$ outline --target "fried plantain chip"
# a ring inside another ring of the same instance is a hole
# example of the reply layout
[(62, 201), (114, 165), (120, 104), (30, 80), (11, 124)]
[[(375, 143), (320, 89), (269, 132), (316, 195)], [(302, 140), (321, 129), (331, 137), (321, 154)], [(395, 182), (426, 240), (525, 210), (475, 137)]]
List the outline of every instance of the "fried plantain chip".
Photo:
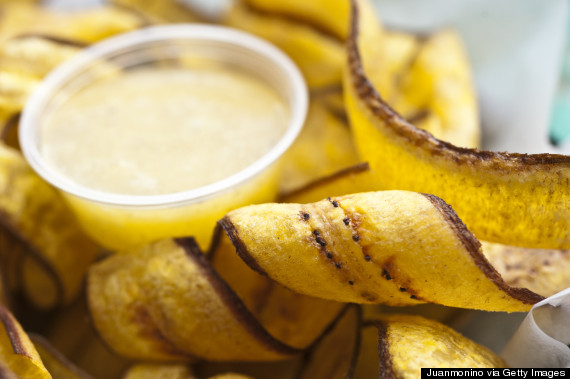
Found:
[(45, 366), (50, 374), (56, 379), (92, 379), (91, 376), (76, 366), (52, 346), (49, 341), (40, 335), (36, 334), (30, 334), (30, 338), (38, 352)]
[(402, 191), (386, 191), (356, 194), (333, 198), (310, 204), (264, 204), (245, 207), (230, 212), (219, 222), (232, 241), (242, 259), (252, 268), (296, 292), (332, 300), (361, 303), (380, 303), (399, 306), (431, 302), (456, 307), (497, 311), (526, 311), (543, 297), (528, 290), (508, 286), (482, 254), (480, 244), (448, 205), (435, 196)]
[(245, 0), (249, 5), (261, 11), (288, 18), (311, 25), (315, 28), (321, 30), (325, 33), (333, 35), (340, 40), (344, 40), (348, 34), (348, 26), (349, 2), (345, 0), (315, 0), (311, 1), (295, 0)]
[(353, 12), (351, 32), (347, 45), (348, 63), (345, 78), (345, 91), (348, 110), (357, 147), (362, 157), (369, 162), (384, 189), (402, 189), (436, 194), (453, 206), (476, 235), (485, 240), (519, 246), (562, 249), (570, 247), (570, 160), (569, 156), (544, 154), (534, 155), (499, 153), (461, 148), (436, 139), (428, 133), (416, 128), (400, 116), (385, 103), (372, 85), (367, 74), (370, 66), (380, 64), (375, 43), (379, 27), (370, 12), (363, 12), (358, 2), (353, 2)]
[(39, 79), (24, 75), (5, 71), (0, 71), (0, 111), (8, 116), (8, 117), (21, 111), (29, 96), (39, 83)]
[[(480, 130), (477, 103), (468, 60), (460, 37), (456, 31), (449, 29), (445, 29), (430, 35), (419, 47), (410, 65), (409, 70), (402, 75), (397, 93), (393, 103), (388, 101), (405, 118), (420, 128), (427, 130), (435, 137), (462, 147), (479, 147)], [(379, 93), (385, 93), (380, 88)]]
[(280, 188), (281, 192), (288, 192), (301, 187), (315, 178), (330, 174), (340, 169), (354, 164), (358, 162), (357, 156), (348, 125), (317, 101), (313, 100), (303, 129), (294, 143), (284, 156), (284, 165)]
[(301, 351), (277, 340), (256, 320), (237, 296), (209, 264), (192, 239), (163, 240), (136, 251), (131, 251), (113, 256), (91, 268), (88, 278), (87, 292), (90, 311), (96, 327), (103, 338), (115, 351), (125, 356), (142, 359), (190, 361), (198, 358), (221, 361), (226, 360), (258, 361), (284, 359)]
[(502, 276), (508, 285), (527, 288), (543, 296), (548, 297), (570, 287), (570, 250), (561, 250), (531, 249), (492, 243), (482, 241), (483, 252), (486, 257)]
[(46, 35), (64, 40), (78, 41), (84, 43), (92, 43), (116, 34), (124, 32), (147, 25), (148, 21), (139, 14), (128, 9), (111, 6), (103, 6), (90, 9), (86, 11), (72, 12), (62, 12), (24, 2), (17, 1), (0, 5), (4, 16), (0, 25), (0, 42), (21, 35), (35, 34), (40, 35)]
[(236, 3), (223, 22), (230, 26), (242, 29), (266, 39), (278, 46), (295, 61), (304, 75), (308, 85), (313, 88), (318, 87), (325, 87), (338, 84), (341, 80), (341, 73), (344, 62), (343, 40), (329, 34), (325, 34), (311, 25), (278, 15), (268, 14), (241, 1)]
[(191, 369), (186, 365), (180, 364), (136, 364), (129, 368), (123, 377), (123, 379), (194, 379), (195, 377), (192, 373)]
[(75, 54), (86, 45), (76, 41), (60, 39), (44, 35), (23, 35), (8, 40), (0, 45), (0, 69), (20, 75), (41, 79), (58, 65)]
[(18, 276), (11, 280), (13, 287), (21, 288), (34, 305), (41, 308), (49, 308), (69, 302), (79, 293), (81, 283), (89, 265), (98, 254), (99, 248), (80, 230), (74, 217), (57, 192), (34, 173), (18, 152), (4, 145), (0, 145), (0, 214), (1, 236), (6, 249), (0, 250), (0, 258), (3, 262), (4, 272), (11, 270), (10, 275)]
[(488, 349), (471, 341), (452, 329), (435, 321), (418, 316), (402, 315), (389, 315), (371, 323), (378, 328), (379, 345), (378, 350), (380, 367), (379, 378), (417, 378), (421, 376), (421, 367), (440, 368), (497, 368), (506, 367), (505, 361)]
[(0, 362), (4, 363), (7, 369), (13, 373), (16, 377), (36, 379), (47, 379), (52, 377), (43, 364), (41, 359), (33, 344), (18, 322), (7, 309), (0, 305)]

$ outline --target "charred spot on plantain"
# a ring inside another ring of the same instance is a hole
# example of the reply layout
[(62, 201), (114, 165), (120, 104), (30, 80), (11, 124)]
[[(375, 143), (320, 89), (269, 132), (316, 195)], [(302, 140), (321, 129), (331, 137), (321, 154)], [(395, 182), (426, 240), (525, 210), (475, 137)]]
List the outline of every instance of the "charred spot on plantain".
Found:
[(406, 288), (402, 287), (400, 287), (399, 290), (401, 292), (405, 292), (408, 290)]
[(309, 221), (310, 217), (311, 217), (309, 213), (305, 211), (301, 211), (300, 213), (301, 217), (301, 219), (305, 221)]
[(387, 280), (391, 280), (392, 278), (387, 270), (384, 269), (382, 272), (382, 276)]
[(333, 255), (330, 251), (326, 251), (326, 256), (328, 259), (332, 259), (333, 257)]
[(318, 235), (315, 239), (315, 240), (319, 245), (323, 247), (326, 246), (326, 241), (322, 238), (319, 236)]
[(369, 255), (365, 255), (364, 258), (366, 261), (371, 261), (371, 256)]
[(343, 219), (343, 223), (347, 226), (351, 225), (350, 224), (350, 218), (347, 217)]
[(411, 294), (410, 299), (417, 299), (417, 296), (416, 295), (412, 295)]
[(348, 284), (352, 286), (353, 284), (354, 286), (354, 281), (350, 280), (349, 279)]
[(356, 234), (352, 236), (353, 241), (358, 242), (360, 239), (359, 235)]
[(340, 262), (336, 262), (335, 265), (336, 268), (339, 269), (342, 267), (341, 263)]

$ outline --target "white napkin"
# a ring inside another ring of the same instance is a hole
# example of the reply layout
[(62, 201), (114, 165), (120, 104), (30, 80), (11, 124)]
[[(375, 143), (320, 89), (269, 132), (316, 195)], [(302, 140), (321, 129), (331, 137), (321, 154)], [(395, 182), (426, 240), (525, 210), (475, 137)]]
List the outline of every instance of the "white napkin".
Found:
[(514, 367), (570, 368), (570, 312), (570, 288), (535, 304), (501, 354), (509, 366)]

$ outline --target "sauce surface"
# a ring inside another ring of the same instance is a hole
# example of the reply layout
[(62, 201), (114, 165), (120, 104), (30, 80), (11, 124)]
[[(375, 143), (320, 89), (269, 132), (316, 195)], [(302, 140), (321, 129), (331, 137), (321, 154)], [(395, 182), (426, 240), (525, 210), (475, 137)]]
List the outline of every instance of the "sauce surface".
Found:
[(270, 150), (284, 134), (290, 114), (285, 103), (268, 84), (249, 74), (220, 66), (207, 68), (191, 69), (167, 68), (148, 68), (131, 71), (93, 83), (74, 95), (48, 118), (41, 130), (40, 151), (50, 165), (66, 177), (85, 187), (109, 193), (137, 195), (156, 195), (185, 191), (213, 183), (236, 173), (250, 165)]

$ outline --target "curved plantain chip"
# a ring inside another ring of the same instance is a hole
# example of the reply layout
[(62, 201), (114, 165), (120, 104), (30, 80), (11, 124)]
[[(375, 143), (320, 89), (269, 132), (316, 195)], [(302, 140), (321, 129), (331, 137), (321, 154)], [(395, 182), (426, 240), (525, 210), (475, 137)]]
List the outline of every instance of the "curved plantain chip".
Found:
[(71, 212), (57, 192), (34, 173), (18, 152), (0, 144), (0, 236), (7, 249), (0, 252), (0, 259), (3, 263), (3, 267), (10, 269), (10, 275), (17, 276), (11, 280), (13, 288), (22, 288), (33, 304), (41, 308), (49, 308), (69, 302), (79, 293), (81, 283), (89, 265), (98, 253), (99, 249), (79, 228)]
[(348, 34), (349, 1), (343, 0), (315, 0), (311, 1), (295, 0), (245, 0), (249, 5), (262, 11), (288, 18), (309, 24), (325, 33), (333, 35), (340, 40), (344, 40)]
[(18, 322), (4, 306), (0, 305), (0, 361), (6, 365), (6, 368), (18, 377), (34, 379), (51, 379), (51, 376), (43, 364), (41, 359), (33, 344)]
[(0, 111), (10, 116), (21, 111), (28, 98), (39, 83), (40, 79), (7, 71), (0, 71)]
[(4, 4), (0, 4), (0, 8), (3, 14), (2, 22), (0, 24), (0, 42), (21, 35), (33, 34), (48, 35), (57, 38), (85, 43), (92, 43), (108, 37), (147, 25), (148, 21), (135, 12), (124, 8), (112, 6), (102, 6), (83, 11), (75, 12), (55, 11), (45, 7), (19, 1)]
[(264, 204), (245, 207), (230, 212), (219, 222), (232, 241), (242, 259), (252, 268), (296, 292), (332, 300), (361, 303), (379, 303), (400, 306), (430, 302), (456, 307), (497, 311), (528, 311), (532, 305), (544, 298), (528, 290), (508, 286), (482, 254), (480, 244), (448, 205), (435, 196), (402, 191), (387, 191), (356, 194), (331, 198), (311, 204)]
[(347, 45), (348, 63), (345, 78), (345, 91), (348, 110), (357, 147), (362, 157), (368, 161), (385, 189), (402, 189), (436, 194), (454, 207), (477, 237), (493, 242), (530, 247), (562, 249), (570, 247), (570, 160), (569, 156), (544, 154), (534, 155), (499, 153), (461, 148), (436, 139), (430, 134), (415, 127), (396, 113), (383, 100), (371, 84), (367, 73), (371, 65), (381, 64), (375, 43), (379, 27), (370, 12), (359, 12), (360, 3), (353, 1), (353, 12), (351, 32)]
[(288, 192), (301, 187), (315, 178), (330, 174), (340, 169), (354, 164), (358, 162), (357, 154), (354, 146), (348, 125), (327, 109), (320, 102), (313, 99), (303, 129), (296, 140), (287, 152), (284, 158), (284, 164), (280, 187), (281, 192)]
[[(290, 345), (289, 341), (300, 344), (305, 342), (306, 337), (291, 334), (291, 327), (283, 328), (283, 321), (273, 324), (272, 331), (280, 331), (279, 337), (287, 338), (286, 342), (277, 339), (254, 315), (208, 262), (193, 240), (187, 239), (158, 241), (139, 250), (134, 250), (115, 255), (92, 267), (88, 276), (87, 291), (90, 312), (96, 327), (103, 339), (117, 352), (128, 357), (142, 359), (190, 361), (198, 358), (217, 361), (262, 361), (284, 359), (299, 353), (301, 349)], [(306, 313), (312, 329), (315, 324), (310, 314), (311, 308), (302, 306), (297, 310), (290, 307), (294, 315)], [(328, 310), (338, 309), (336, 304), (327, 303)], [(299, 321), (296, 315), (292, 320)], [(309, 332), (310, 328), (300, 329)]]
[[(414, 123), (417, 127), (427, 130), (435, 137), (462, 147), (475, 147), (479, 146), (480, 131), (478, 109), (468, 61), (460, 36), (455, 30), (445, 29), (432, 34), (419, 46), (407, 72), (402, 75), (394, 102), (388, 101), (406, 119)], [(379, 93), (385, 93), (380, 88)]]
[(340, 84), (345, 56), (343, 46), (343, 41), (331, 35), (322, 33), (311, 25), (277, 15), (267, 14), (247, 5), (242, 1), (238, 1), (225, 18), (224, 23), (235, 28), (239, 28), (266, 39), (279, 47), (295, 61), (304, 75), (308, 85), (312, 88), (319, 87), (324, 87)]
[(389, 315), (370, 323), (378, 328), (378, 334), (379, 378), (417, 378), (421, 376), (421, 368), (499, 368), (506, 367), (505, 361), (488, 349), (471, 341), (452, 329), (435, 321), (418, 316), (402, 315)]
[(483, 251), (485, 256), (497, 270), (508, 285), (527, 288), (543, 296), (548, 297), (570, 287), (570, 250), (558, 250), (536, 249), (524, 248), (486, 242), (482, 241)]
[(76, 366), (50, 344), (50, 342), (40, 335), (36, 334), (30, 334), (29, 336), (49, 373), (56, 379), (93, 379), (91, 376)]
[(9, 39), (0, 45), (0, 69), (29, 77), (42, 78), (46, 75), (58, 65), (75, 54), (86, 45), (75, 41), (56, 38), (45, 35), (32, 35), (24, 35)]

